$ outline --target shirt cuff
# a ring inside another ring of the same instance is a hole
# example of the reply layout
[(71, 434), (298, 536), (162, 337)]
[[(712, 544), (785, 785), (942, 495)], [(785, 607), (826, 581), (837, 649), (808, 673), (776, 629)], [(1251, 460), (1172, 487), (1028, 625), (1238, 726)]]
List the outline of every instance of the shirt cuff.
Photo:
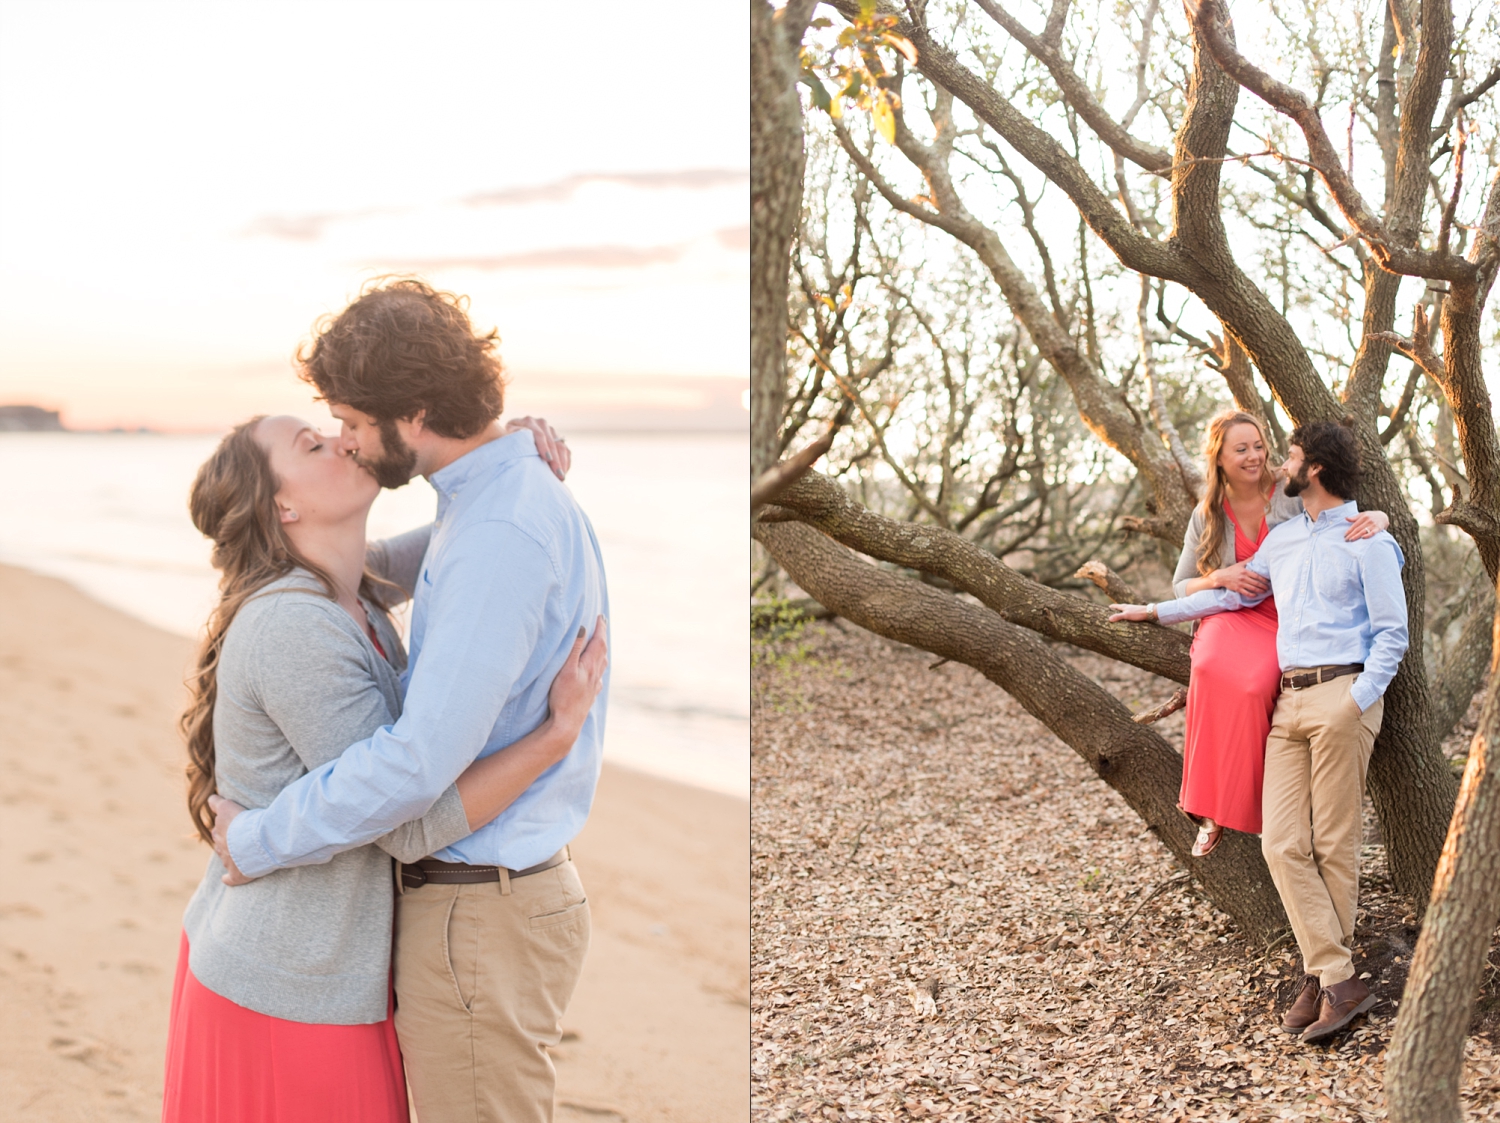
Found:
[(1183, 611), (1184, 605), (1182, 599), (1175, 599), (1156, 603), (1156, 616), (1157, 622), (1163, 625), (1170, 625), (1178, 623), (1189, 618)]
[(226, 844), (235, 865), (243, 875), (249, 878), (258, 878), (274, 871), (277, 866), (260, 841), (257, 828), (263, 811), (259, 809), (246, 809), (232, 820), (226, 834)]
[(1361, 714), (1365, 711), (1377, 700), (1381, 697), (1382, 692), (1369, 683), (1367, 675), (1359, 674), (1351, 687), (1351, 697), (1359, 707)]

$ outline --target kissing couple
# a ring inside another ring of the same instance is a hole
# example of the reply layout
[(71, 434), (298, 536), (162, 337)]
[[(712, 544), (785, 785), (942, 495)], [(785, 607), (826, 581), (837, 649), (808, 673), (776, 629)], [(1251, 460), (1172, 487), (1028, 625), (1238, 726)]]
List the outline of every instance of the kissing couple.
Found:
[(1206, 493), (1192, 516), (1174, 582), (1177, 599), (1150, 605), (1112, 605), (1111, 621), (1200, 622), (1192, 642), (1180, 808), (1201, 822), (1192, 856), (1209, 861), (1225, 827), (1256, 835), (1303, 957), (1303, 979), (1280, 1027), (1310, 1044), (1328, 1039), (1374, 1005), (1377, 999), (1355, 972), (1353, 957), (1364, 791), (1369, 760), (1382, 723), (1384, 696), (1408, 648), (1408, 617), (1401, 573), (1405, 560), (1382, 512), (1360, 512), (1354, 497), (1362, 475), (1360, 443), (1349, 425), (1326, 421), (1299, 426), (1290, 433), (1288, 459), (1274, 472), (1260, 419), (1232, 409), (1213, 418), (1206, 433)]
[[(171, 1007), (163, 1118), (168, 1123), (396, 1123), (408, 1120), (408, 1090), (423, 1123), (550, 1121), (555, 1078), (550, 1058), (590, 940), (589, 906), (567, 847), (587, 819), (599, 774), (607, 703), (606, 584), (599, 546), (589, 521), (562, 483), (571, 457), (545, 421), (500, 422), (504, 386), (494, 333), (476, 334), (462, 299), (410, 278), (373, 281), (346, 310), (319, 323), (297, 362), (343, 428), (335, 439), (292, 417), (257, 417), (233, 429), (199, 471), (189, 495), (193, 524), (211, 540), (221, 591), (189, 682), (191, 700), (180, 722), (189, 747), (189, 814), (215, 853), (186, 911)], [(366, 542), (366, 517), (381, 487), (398, 488), (420, 473), (438, 493), (433, 523), (385, 541)], [(412, 601), (409, 656), (387, 612)]]

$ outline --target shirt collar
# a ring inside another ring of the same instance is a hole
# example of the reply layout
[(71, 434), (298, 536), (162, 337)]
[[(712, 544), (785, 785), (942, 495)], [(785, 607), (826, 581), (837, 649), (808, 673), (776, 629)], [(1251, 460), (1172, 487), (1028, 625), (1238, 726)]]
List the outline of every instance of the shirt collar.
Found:
[(467, 453), (430, 476), (429, 481), (438, 494), (440, 516), (449, 502), (453, 501), (469, 482), (484, 475), (502, 463), (536, 455), (536, 447), (531, 430), (522, 429), (485, 443)]
[[(1331, 522), (1336, 519), (1341, 519), (1351, 517), (1360, 513), (1357, 504), (1353, 499), (1323, 511), (1312, 525), (1321, 525)], [(1307, 518), (1305, 510), (1303, 516)]]

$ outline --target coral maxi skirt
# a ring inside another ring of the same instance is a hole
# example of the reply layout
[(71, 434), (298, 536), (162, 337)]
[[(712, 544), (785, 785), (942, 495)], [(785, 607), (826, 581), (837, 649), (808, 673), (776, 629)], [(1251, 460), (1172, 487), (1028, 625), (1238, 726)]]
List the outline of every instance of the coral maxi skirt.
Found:
[(275, 1018), (246, 1009), (207, 989), (192, 974), (188, 965), (189, 945), (183, 934), (172, 996), (162, 1123), (408, 1123), (407, 1098), (402, 1063), (390, 1010), (381, 1023), (353, 1025), (307, 1024)]
[(1191, 816), (1213, 818), (1220, 826), (1253, 834), (1260, 833), (1265, 748), (1282, 676), (1276, 648), (1277, 618), (1273, 601), (1268, 600), (1255, 608), (1219, 613), (1201, 621), (1191, 648), (1191, 676), (1187, 701), (1181, 806)]

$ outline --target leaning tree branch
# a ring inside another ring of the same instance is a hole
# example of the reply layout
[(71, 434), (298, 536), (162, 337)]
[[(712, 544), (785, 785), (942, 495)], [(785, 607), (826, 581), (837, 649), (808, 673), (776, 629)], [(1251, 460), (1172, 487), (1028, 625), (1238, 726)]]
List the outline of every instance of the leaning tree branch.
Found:
[(1188, 636), (1170, 629), (1109, 622), (1106, 608), (1033, 582), (975, 543), (941, 527), (897, 521), (880, 516), (852, 500), (838, 484), (817, 472), (808, 472), (778, 497), (779, 506), (796, 513), (799, 520), (867, 556), (945, 579), (1007, 620), (1053, 639), (1088, 649), (1184, 684), (1190, 675)]
[(1079, 754), (1098, 776), (1115, 789), (1202, 885), (1210, 898), (1252, 935), (1269, 942), (1285, 928), (1284, 913), (1253, 837), (1230, 832), (1210, 859), (1192, 858), (1193, 822), (1176, 809), (1182, 758), (1152, 729), (1135, 723), (1122, 703), (1056, 655), (1039, 637), (979, 606), (867, 564), (811, 527), (794, 524), (755, 525), (752, 531), (796, 584), (833, 612), (867, 630), (976, 668)]

